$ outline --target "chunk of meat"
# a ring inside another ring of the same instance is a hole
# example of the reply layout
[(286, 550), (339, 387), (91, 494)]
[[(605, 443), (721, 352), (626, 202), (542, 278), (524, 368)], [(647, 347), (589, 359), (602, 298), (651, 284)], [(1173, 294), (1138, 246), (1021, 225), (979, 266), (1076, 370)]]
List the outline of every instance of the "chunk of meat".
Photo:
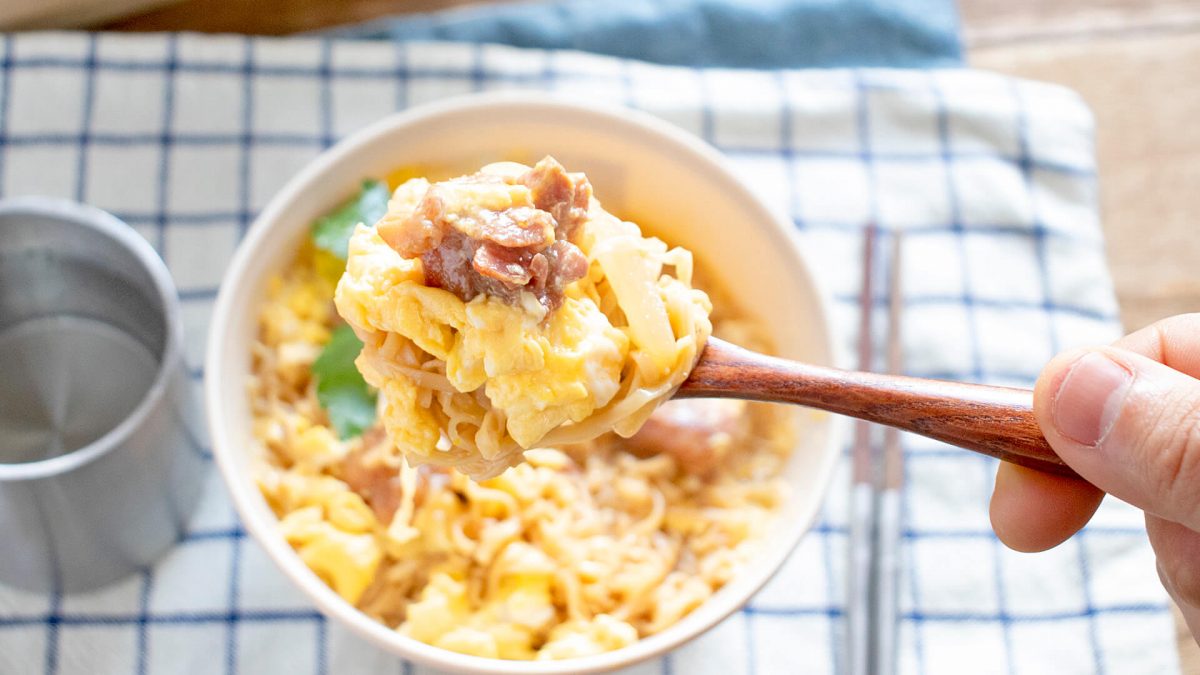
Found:
[(485, 240), (475, 251), (472, 261), (473, 269), (484, 276), (505, 283), (510, 286), (527, 286), (535, 275), (535, 268), (545, 275), (547, 266), (544, 256), (540, 253), (533, 253), (527, 248), (507, 248)]
[(587, 219), (592, 193), (592, 187), (584, 174), (580, 173), (569, 174), (554, 158), (546, 157), (521, 178), (521, 182), (529, 188), (536, 208), (549, 213), (557, 224), (555, 235), (558, 240), (569, 240), (581, 224)]
[[(561, 299), (568, 284), (585, 276), (588, 271), (588, 261), (580, 249), (569, 241), (559, 240), (544, 251), (536, 255), (531, 266), (532, 276), (530, 284), (538, 298), (544, 297)], [(539, 262), (539, 258), (545, 260), (544, 264)]]
[(431, 185), (413, 210), (402, 217), (385, 217), (376, 227), (385, 242), (404, 257), (422, 259), (427, 285), (446, 289), (466, 302), (483, 293), (516, 305), (522, 291), (530, 291), (549, 311), (561, 305), (565, 286), (587, 274), (587, 257), (569, 240), (587, 218), (592, 191), (584, 174), (568, 174), (558, 162), (548, 156), (523, 174), (511, 175), (484, 172)]
[(717, 467), (735, 445), (746, 438), (750, 430), (745, 401), (718, 399), (681, 399), (667, 402), (657, 409), (637, 433), (625, 441), (626, 448), (634, 454), (643, 457), (664, 453), (671, 455), (685, 472), (704, 476)]
[[(399, 469), (379, 460), (375, 452), (379, 439), (386, 441), (382, 427), (365, 432), (363, 447), (348, 453), (341, 463), (341, 477), (351, 490), (363, 498), (371, 508), (379, 522), (385, 524), (390, 523), (402, 501), (403, 489)], [(448, 470), (428, 465), (423, 465), (417, 468), (417, 487), (414, 499), (420, 505), (431, 482), (449, 480)]]

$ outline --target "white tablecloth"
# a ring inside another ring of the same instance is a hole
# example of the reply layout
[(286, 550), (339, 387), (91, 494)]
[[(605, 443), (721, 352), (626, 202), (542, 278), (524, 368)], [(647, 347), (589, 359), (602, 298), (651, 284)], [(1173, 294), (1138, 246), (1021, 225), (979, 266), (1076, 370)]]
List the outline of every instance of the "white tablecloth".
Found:
[[(791, 214), (817, 269), (837, 297), (837, 318), (847, 347), (853, 343), (863, 225), (906, 231), (906, 359), (909, 373), (1028, 385), (1051, 354), (1068, 346), (1112, 340), (1119, 329), (1096, 213), (1092, 118), (1077, 96), (1061, 89), (972, 71), (737, 71), (670, 68), (580, 54), (450, 45), (197, 37), (32, 34), (0, 41), (0, 188), (5, 196), (37, 194), (71, 197), (112, 211), (145, 235), (164, 256), (183, 295), (188, 353), (199, 386), (208, 313), (224, 268), (248, 221), (286, 180), (332, 141), (396, 109), (463, 92), (501, 88), (547, 88), (647, 110), (709, 140), (754, 180), (769, 201)], [(1022, 556), (1005, 550), (989, 531), (986, 506), (995, 462), (909, 436), (902, 550), (901, 671), (907, 673), (1143, 673), (1176, 671), (1172, 624), (1138, 513), (1110, 500), (1085, 532), (1049, 553)], [(325, 619), (277, 573), (256, 544), (245, 536), (215, 475), (187, 538), (154, 568), (93, 594), (42, 596), (0, 588), (0, 673), (364, 673), (421, 671), (379, 652)], [(636, 673), (818, 673), (839, 671), (846, 531), (844, 470), (831, 492), (824, 516), (774, 581), (742, 612), (666, 659), (634, 668)]]

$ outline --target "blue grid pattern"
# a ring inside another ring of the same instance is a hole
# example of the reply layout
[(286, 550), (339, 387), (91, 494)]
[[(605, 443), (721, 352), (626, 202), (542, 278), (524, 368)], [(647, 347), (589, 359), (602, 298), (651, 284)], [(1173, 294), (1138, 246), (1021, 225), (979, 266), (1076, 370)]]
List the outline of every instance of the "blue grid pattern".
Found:
[[(739, 71), (677, 69), (579, 54), (483, 46), (374, 44), (322, 40), (282, 41), (218, 37), (29, 35), (3, 40), (0, 74), (0, 193), (61, 195), (105, 207), (137, 228), (165, 258), (180, 288), (193, 378), (199, 387), (206, 322), (225, 263), (254, 215), (293, 172), (336, 139), (392, 110), (461, 92), (503, 88), (542, 88), (645, 109), (706, 138), (761, 187), (764, 198), (791, 216), (816, 268), (836, 296), (835, 318), (848, 347), (854, 338), (862, 231), (867, 222), (906, 233), (906, 355), (911, 374), (1029, 385), (1043, 361), (1060, 348), (1112, 339), (1119, 327), (1095, 212), (1090, 117), (1075, 96), (1055, 88), (964, 71)], [(1053, 553), (1029, 557), (1004, 551), (987, 527), (986, 506), (995, 461), (908, 437), (902, 554), (906, 572), (901, 603), (901, 672), (1143, 672), (1175, 669), (1171, 623), (1138, 515), (1120, 504), (1106, 504), (1087, 532)], [(107, 589), (78, 596), (38, 596), (0, 588), (0, 673), (291, 673), (422, 672), (360, 642), (326, 620), (282, 580), (240, 526), (215, 476), (186, 539), (157, 566)], [(838, 672), (846, 532), (843, 471), (821, 519), (778, 576), (748, 607), (693, 644), (638, 672)]]

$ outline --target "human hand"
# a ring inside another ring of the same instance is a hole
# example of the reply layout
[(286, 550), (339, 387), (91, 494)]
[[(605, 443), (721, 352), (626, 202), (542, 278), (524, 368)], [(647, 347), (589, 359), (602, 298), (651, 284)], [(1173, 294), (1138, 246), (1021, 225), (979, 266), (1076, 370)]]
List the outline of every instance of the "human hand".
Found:
[(999, 468), (990, 509), (992, 527), (1007, 547), (1026, 552), (1042, 551), (1060, 544), (1085, 525), (1097, 509), (1105, 491), (1145, 511), (1148, 536), (1157, 558), (1159, 578), (1182, 612), (1194, 637), (1200, 640), (1200, 313), (1169, 318), (1132, 334), (1107, 347), (1067, 352), (1053, 359), (1042, 372), (1034, 391), (1034, 410), (1044, 435), (1060, 457), (1088, 482), (1045, 474), (1003, 462)]

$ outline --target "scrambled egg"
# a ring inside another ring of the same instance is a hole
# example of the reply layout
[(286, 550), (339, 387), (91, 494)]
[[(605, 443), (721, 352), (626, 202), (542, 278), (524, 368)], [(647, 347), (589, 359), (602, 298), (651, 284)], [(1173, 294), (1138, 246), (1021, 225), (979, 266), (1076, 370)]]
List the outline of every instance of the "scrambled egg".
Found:
[(368, 505), (342, 481), (325, 475), (306, 475), (297, 471), (268, 471), (259, 477), (259, 487), (276, 512), (283, 514), (279, 525), (283, 535), (309, 567), (338, 593), (352, 603), (357, 602), (374, 578), (385, 553), (376, 535), (378, 523)]
[[(509, 659), (558, 659), (590, 655), (613, 650), (636, 642), (638, 634), (633, 625), (602, 613), (588, 620), (559, 621), (552, 597), (555, 568), (554, 561), (536, 547), (520, 542), (513, 542), (507, 546), (494, 563), (486, 602), (477, 610), (471, 611), (466, 582), (445, 570), (434, 573), (419, 600), (408, 607), (408, 618), (399, 631), (427, 643), (457, 652), (485, 657)], [(544, 642), (538, 650), (533, 645)]]
[(311, 243), (306, 242), (299, 253), (298, 264), (289, 269), (285, 274), (273, 277), (268, 281), (267, 298), (259, 318), (260, 340), (275, 351), (276, 368), (288, 385), (300, 385), (307, 381), (310, 368), (325, 343), (329, 341), (335, 312), (328, 300), (335, 287), (340, 271), (334, 268), (328, 274), (321, 271), (327, 267), (329, 255), (315, 250)]
[(634, 627), (607, 614), (600, 614), (589, 620), (577, 620), (561, 624), (551, 631), (549, 639), (538, 653), (538, 660), (548, 660), (580, 657), (612, 651), (632, 644), (637, 641), (637, 632)]
[(517, 659), (533, 659), (537, 652), (533, 645), (558, 619), (551, 595), (555, 566), (553, 561), (537, 548), (522, 542), (509, 543), (493, 563), (486, 602), (474, 612), (470, 609), (465, 581), (444, 571), (434, 573), (419, 600), (408, 607), (408, 619), (399, 628), (400, 632), (430, 644), (463, 653), (494, 658)]
[[(617, 392), (629, 344), (626, 334), (615, 328), (592, 301), (567, 295), (562, 306), (546, 320), (546, 309), (530, 296), (518, 307), (483, 294), (465, 303), (446, 290), (424, 286), (420, 261), (401, 258), (370, 228), (360, 226), (351, 239), (348, 269), (337, 289), (336, 300), (339, 313), (360, 330), (401, 336), (445, 364), (444, 378), (458, 392), (467, 393), (482, 389), (493, 409), (502, 414), (506, 431), (522, 447), (531, 446), (551, 430), (568, 421), (579, 422), (608, 403)], [(395, 372), (381, 373), (370, 360), (360, 357), (359, 366), (368, 382), (382, 390), (386, 402), (385, 425), (407, 456), (429, 457), (448, 449), (440, 433), (441, 426), (433, 411), (421, 401), (418, 383)], [(384, 335), (361, 335), (369, 351)], [(417, 370), (423, 364), (410, 363)]]

